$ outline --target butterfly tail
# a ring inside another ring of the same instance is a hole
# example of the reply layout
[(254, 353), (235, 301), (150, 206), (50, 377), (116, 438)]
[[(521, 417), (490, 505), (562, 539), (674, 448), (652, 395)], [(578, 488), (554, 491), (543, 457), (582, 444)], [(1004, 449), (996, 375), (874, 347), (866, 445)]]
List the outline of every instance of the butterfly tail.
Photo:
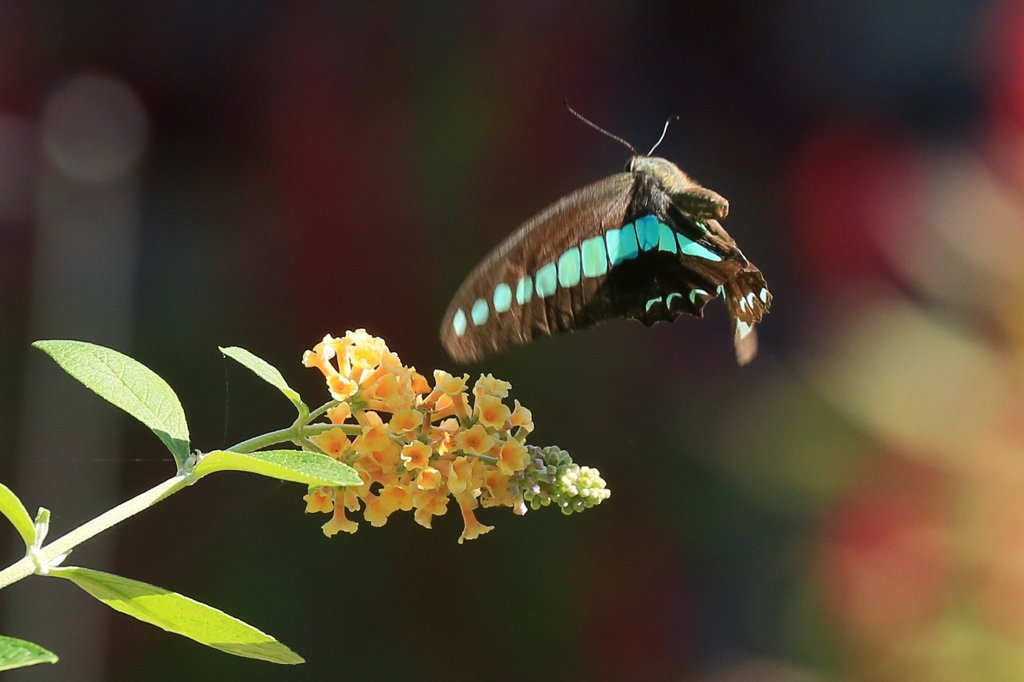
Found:
[(771, 308), (772, 296), (768, 290), (763, 276), (759, 270), (752, 268), (739, 273), (720, 287), (720, 294), (725, 301), (734, 331), (734, 342), (737, 360), (740, 365), (748, 364), (757, 354), (758, 346), (755, 326)]

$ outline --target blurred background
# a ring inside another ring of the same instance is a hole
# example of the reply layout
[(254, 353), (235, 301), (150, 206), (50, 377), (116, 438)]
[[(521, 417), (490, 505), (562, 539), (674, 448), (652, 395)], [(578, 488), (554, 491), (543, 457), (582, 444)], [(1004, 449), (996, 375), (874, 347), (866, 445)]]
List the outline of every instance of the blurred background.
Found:
[[(112, 613), (62, 581), (25, 580), (0, 597), (1, 631), (54, 649), (62, 662), (9, 674), (12, 680), (333, 679), (378, 680), (1024, 680), (1024, 3), (1010, 0), (838, 0), (486, 3), (50, 2), (3, 0), (0, 14), (0, 476), (29, 506), (54, 510), (51, 539), (172, 474), (174, 465), (151, 434), (64, 376), (28, 343), (39, 338), (78, 338), (112, 346), (142, 360), (175, 386), (189, 416), (194, 446), (208, 451), (290, 423), (290, 405), (218, 354), (217, 345), (243, 345), (280, 367), (313, 405), (325, 398), (318, 372), (300, 367), (301, 354), (327, 333), (366, 327), (419, 369), (453, 368), (436, 339), (441, 315), (464, 274), (516, 225), (565, 193), (624, 168), (627, 153), (566, 114), (562, 100), (645, 150), (671, 114), (681, 116), (658, 151), (731, 201), (727, 228), (769, 280), (776, 306), (761, 328), (761, 354), (751, 366), (737, 368), (724, 310), (650, 329), (625, 321), (530, 345), (466, 370), (507, 378), (538, 424), (532, 443), (559, 445), (602, 472), (614, 496), (588, 514), (481, 512), (493, 533), (460, 547), (458, 514), (452, 511), (427, 532), (406, 516), (328, 540), (318, 529), (327, 517), (303, 515), (302, 487), (239, 474), (211, 478), (76, 550), (71, 562), (162, 585), (223, 609), (277, 636), (309, 660), (295, 669), (233, 658)], [(19, 541), (7, 533), (5, 564), (19, 559)]]

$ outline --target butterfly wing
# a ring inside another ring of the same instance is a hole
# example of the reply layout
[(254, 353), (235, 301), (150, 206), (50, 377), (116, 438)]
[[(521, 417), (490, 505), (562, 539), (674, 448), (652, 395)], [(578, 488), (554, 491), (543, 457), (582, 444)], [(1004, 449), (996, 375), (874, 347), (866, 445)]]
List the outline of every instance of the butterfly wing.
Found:
[[(631, 199), (634, 178), (629, 172), (612, 176), (570, 194), (533, 217), (495, 248), (468, 276), (455, 295), (443, 319), (440, 336), (443, 346), (452, 358), (460, 362), (469, 362), (514, 345), (524, 344), (539, 335), (548, 335), (588, 326), (584, 315), (576, 316), (573, 309), (586, 299), (595, 282), (583, 272), (583, 254), (578, 250), (582, 241), (622, 224)], [(561, 279), (557, 270), (560, 257), (573, 247), (579, 255), (579, 293), (573, 287), (559, 286), (559, 280), (570, 283), (570, 263), (563, 259)], [(589, 257), (587, 272), (594, 272)], [(594, 309), (591, 315), (602, 315), (601, 311)]]
[[(622, 317), (636, 319), (647, 325), (675, 319), (681, 312), (701, 317), (705, 303), (722, 296), (734, 317), (729, 297), (744, 296), (760, 274), (737, 249), (732, 239), (715, 220), (699, 221), (680, 210), (651, 174), (622, 172), (574, 192), (532, 218), (491, 252), (469, 275), (452, 300), (442, 322), (441, 339), (446, 351), (457, 361), (468, 362), (539, 336), (585, 328), (607, 319)], [(744, 302), (743, 314), (751, 323), (741, 342), (737, 335), (737, 357), (750, 359), (754, 318)], [(749, 282), (744, 272), (757, 273)]]

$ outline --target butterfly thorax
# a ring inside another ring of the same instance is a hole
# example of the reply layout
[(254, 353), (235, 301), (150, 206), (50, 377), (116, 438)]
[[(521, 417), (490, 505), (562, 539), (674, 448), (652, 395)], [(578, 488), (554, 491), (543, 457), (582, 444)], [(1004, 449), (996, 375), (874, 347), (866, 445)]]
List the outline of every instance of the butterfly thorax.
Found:
[(637, 156), (632, 159), (629, 168), (630, 172), (647, 174), (654, 177), (661, 189), (671, 195), (683, 192), (697, 184), (690, 178), (675, 164), (663, 158), (657, 157)]

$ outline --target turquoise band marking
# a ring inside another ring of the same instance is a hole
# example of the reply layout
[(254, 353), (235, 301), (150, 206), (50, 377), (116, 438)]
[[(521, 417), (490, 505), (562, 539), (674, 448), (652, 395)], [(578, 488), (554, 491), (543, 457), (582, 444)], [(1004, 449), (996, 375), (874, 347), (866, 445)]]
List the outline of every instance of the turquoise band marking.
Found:
[(580, 248), (582, 259), (582, 266), (583, 274), (589, 278), (597, 277), (606, 274), (608, 267), (608, 263), (604, 237), (598, 236), (583, 241)]
[(759, 297), (763, 303), (767, 304), (768, 300), (769, 292), (765, 287), (760, 290)]
[(638, 254), (637, 234), (632, 223), (624, 225), (621, 229), (611, 229), (606, 234), (606, 240), (609, 260), (612, 266), (618, 265), (626, 260), (636, 258)]
[(523, 305), (527, 303), (532, 299), (533, 291), (533, 280), (528, 274), (519, 280), (516, 286), (515, 297), (518, 304)]
[(697, 295), (706, 296), (708, 295), (708, 292), (700, 288), (693, 288), (689, 293), (689, 298), (692, 304), (696, 304), (696, 299), (695, 301)]
[(643, 251), (648, 251), (653, 249), (658, 245), (659, 239), (659, 223), (656, 217), (652, 215), (647, 215), (637, 220), (635, 224), (639, 248)]
[(489, 308), (487, 302), (481, 298), (477, 298), (471, 309), (471, 318), (476, 326), (481, 326), (487, 322), (489, 315)]
[(736, 319), (736, 325), (737, 331), (739, 338), (744, 338), (753, 330), (753, 326), (747, 323), (742, 320)]
[(538, 297), (543, 298), (550, 296), (555, 293), (557, 285), (557, 273), (555, 263), (548, 263), (539, 269), (535, 276), (535, 289)]
[(677, 233), (678, 240), (681, 253), (711, 261), (716, 262), (723, 260), (719, 256), (702, 245), (689, 239), (688, 237)]
[(658, 250), (673, 253), (677, 253), (677, 244), (675, 234), (669, 226), (663, 223), (658, 223)]
[(709, 230), (706, 224), (701, 221), (695, 219), (694, 224), (706, 234), (708, 234)]
[(649, 312), (653, 306), (662, 301), (662, 297), (659, 296), (648, 300), (645, 304), (645, 312)]
[(508, 284), (502, 283), (496, 286), (493, 295), (493, 306), (496, 313), (506, 312), (511, 308), (512, 296), (511, 289)]
[(580, 283), (581, 271), (581, 257), (580, 250), (576, 247), (572, 247), (559, 257), (557, 267), (559, 284), (563, 287), (571, 287)]
[(465, 313), (460, 307), (453, 316), (452, 325), (456, 335), (460, 337), (464, 335), (466, 330), (468, 321)]
[(665, 299), (666, 307), (671, 308), (673, 300), (673, 297), (678, 298), (682, 298), (681, 294), (676, 292), (672, 292), (667, 295)]

